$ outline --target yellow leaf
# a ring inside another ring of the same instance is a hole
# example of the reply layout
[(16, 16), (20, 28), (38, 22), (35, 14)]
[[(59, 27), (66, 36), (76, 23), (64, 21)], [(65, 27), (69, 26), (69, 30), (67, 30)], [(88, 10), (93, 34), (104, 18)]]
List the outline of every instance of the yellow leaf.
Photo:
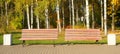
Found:
[(112, 0), (111, 3), (112, 4), (117, 5), (118, 0)]

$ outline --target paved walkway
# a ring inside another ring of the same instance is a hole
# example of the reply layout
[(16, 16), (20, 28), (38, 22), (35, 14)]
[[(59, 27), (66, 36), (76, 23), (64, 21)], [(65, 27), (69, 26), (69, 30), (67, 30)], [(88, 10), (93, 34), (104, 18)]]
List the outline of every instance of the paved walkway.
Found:
[(69, 45), (71, 46), (65, 45), (58, 45), (55, 47), (52, 46), (54, 45), (32, 45), (23, 47), (20, 45), (6, 46), (0, 45), (0, 54), (120, 54), (120, 45), (115, 46), (101, 45), (83, 45), (85, 44), (81, 45), (82, 44), (78, 45)]

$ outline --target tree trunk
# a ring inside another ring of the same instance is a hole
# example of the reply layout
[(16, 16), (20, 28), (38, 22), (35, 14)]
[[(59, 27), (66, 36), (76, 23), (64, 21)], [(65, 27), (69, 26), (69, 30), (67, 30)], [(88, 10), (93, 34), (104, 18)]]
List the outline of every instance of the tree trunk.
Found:
[(70, 24), (70, 28), (72, 24), (71, 13), (71, 1), (69, 0), (69, 10), (70, 16), (69, 14)]
[(89, 7), (88, 2), (89, 4), (88, 0), (86, 0), (86, 26), (88, 30), (90, 28), (89, 21)]
[(82, 4), (82, 6), (83, 16), (81, 18), (82, 23), (83, 21), (84, 29), (86, 26), (86, 9), (84, 5), (85, 5), (85, 0), (81, 0)]
[(107, 35), (107, 5), (106, 2), (107, 4), (106, 0), (104, 0), (104, 34)]
[(112, 6), (112, 13), (113, 11), (112, 16), (112, 31), (113, 33), (115, 28), (114, 21), (115, 23), (114, 14), (114, 3)]
[[(36, 19), (37, 25), (37, 29), (40, 29), (40, 23), (39, 25), (40, 22), (39, 17), (40, 16), (36, 15)], [(38, 6), (37, 0), (36, 1), (36, 6)]]
[(49, 24), (48, 15), (48, 9), (46, 7), (45, 11), (46, 21), (46, 28), (48, 29), (49, 28)]
[(30, 30), (30, 22), (29, 19), (30, 21), (29, 16), (29, 7), (27, 3), (26, 7), (27, 19), (28, 30), (29, 28)]
[(57, 0), (57, 5), (56, 9), (57, 13), (57, 23), (58, 27), (57, 25), (59, 32), (61, 32), (61, 28), (60, 19), (59, 7), (59, 0)]
[(72, 27), (74, 30), (75, 23), (74, 12), (74, 1), (72, 0)]
[(78, 17), (79, 19), (78, 12), (78, 6), (76, 4), (76, 23), (78, 26)]
[(38, 29), (40, 29), (40, 23), (39, 25), (40, 21), (38, 15), (36, 16), (37, 28)]
[(95, 24), (94, 13), (94, 4), (92, 0), (92, 29), (94, 29)]
[(65, 24), (64, 20), (65, 22), (64, 13), (64, 7), (63, 5), (62, 9), (63, 21), (63, 30), (64, 28)]
[(104, 28), (104, 24), (103, 13), (103, 1), (101, 0), (101, 28), (102, 32)]
[(7, 7), (7, 2), (5, 2), (5, 11), (6, 23), (6, 25), (7, 29), (9, 24), (8, 19), (8, 14), (7, 10), (8, 12)]
[(33, 29), (33, 2), (31, 5), (31, 29)]

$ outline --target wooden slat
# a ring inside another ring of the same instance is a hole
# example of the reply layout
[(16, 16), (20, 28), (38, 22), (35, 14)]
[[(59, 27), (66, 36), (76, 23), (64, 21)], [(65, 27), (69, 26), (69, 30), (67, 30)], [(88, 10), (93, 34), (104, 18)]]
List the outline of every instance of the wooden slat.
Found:
[(51, 39), (55, 40), (53, 39), (57, 39), (58, 35), (58, 30), (56, 29), (23, 29), (22, 32), (22, 36), (20, 40), (40, 40)]
[(68, 41), (77, 40), (101, 40), (101, 37), (78, 37), (80, 38), (76, 37), (74, 37), (68, 38), (68, 37), (64, 40)]
[(85, 29), (66, 29), (65, 32), (65, 40), (70, 40), (68, 41), (73, 40), (100, 40), (101, 38), (100, 34), (100, 30), (98, 29), (87, 29), (89, 30)]
[(88, 34), (68, 34), (65, 36), (100, 36), (99, 34), (95, 35), (97, 34), (90, 34), (92, 35)]
[(56, 40), (58, 38), (22, 38), (19, 40)]
[(22, 36), (55, 36), (55, 34), (49, 34), (45, 33), (47, 34), (22, 34)]

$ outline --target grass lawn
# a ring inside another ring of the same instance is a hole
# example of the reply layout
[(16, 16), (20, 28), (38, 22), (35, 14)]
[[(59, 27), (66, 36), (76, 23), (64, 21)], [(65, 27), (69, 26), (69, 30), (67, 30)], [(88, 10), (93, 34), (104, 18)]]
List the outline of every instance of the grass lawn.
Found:
[[(91, 40), (86, 40), (82, 41), (84, 40), (78, 41), (70, 41), (71, 44), (107, 44), (107, 36), (103, 36), (102, 38), (103, 39), (98, 42), (99, 43), (95, 43), (95, 41)], [(12, 35), (12, 44), (14, 45), (18, 45), (22, 43), (23, 42), (19, 40), (21, 36), (21, 32), (13, 32)], [(35, 41), (26, 41), (26, 44), (34, 45), (35, 44), (53, 44), (54, 42), (51, 40), (39, 40)], [(65, 41), (64, 38), (64, 32), (60, 34), (59, 35), (59, 36), (57, 40), (55, 40), (55, 45), (56, 44), (65, 44), (69, 43)], [(0, 45), (4, 44), (3, 43), (3, 34), (0, 34)], [(117, 44), (120, 44), (120, 35), (117, 35)]]
[(0, 43), (1, 45), (3, 41), (3, 37), (1, 33), (0, 35)]

